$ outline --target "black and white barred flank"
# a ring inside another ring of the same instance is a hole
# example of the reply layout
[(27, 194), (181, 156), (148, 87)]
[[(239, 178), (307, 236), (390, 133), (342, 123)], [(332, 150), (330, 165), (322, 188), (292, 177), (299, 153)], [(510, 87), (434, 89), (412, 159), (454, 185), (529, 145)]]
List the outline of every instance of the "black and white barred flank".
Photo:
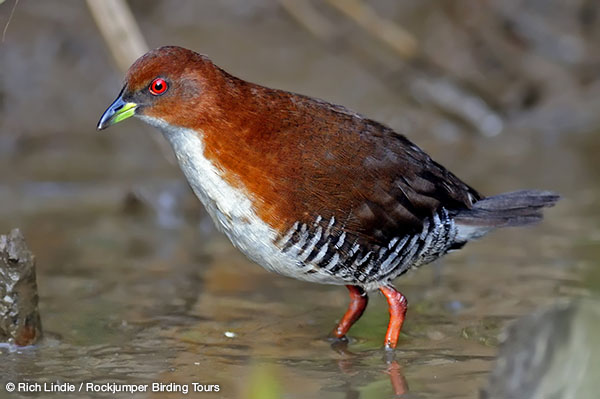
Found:
[(443, 255), (456, 244), (457, 229), (453, 220), (444, 208), (423, 222), (423, 230), (418, 234), (392, 238), (387, 245), (370, 245), (360, 241), (360, 237), (335, 226), (336, 220), (332, 217), (326, 224), (319, 216), (312, 225), (296, 223), (278, 243), (282, 251), (297, 258), (299, 268), (304, 269), (306, 273), (326, 273), (351, 284), (366, 285), (391, 280), (410, 269), (433, 261)]
[(319, 216), (312, 225), (296, 223), (277, 243), (282, 252), (297, 259), (298, 272), (308, 274), (315, 273), (324, 274), (349, 284), (369, 287), (380, 285), (397, 277), (412, 268), (432, 262), (451, 250), (460, 248), (469, 241), (480, 237), (492, 230), (501, 227), (530, 225), (542, 220), (542, 208), (552, 206), (560, 198), (556, 193), (531, 190), (524, 190), (486, 198), (476, 202), (471, 209), (454, 210), (450, 211), (442, 208), (430, 217), (423, 220), (423, 226), (420, 233), (394, 237), (385, 245), (373, 244), (357, 235), (344, 230), (342, 226), (336, 226), (336, 220), (333, 216), (327, 223)]

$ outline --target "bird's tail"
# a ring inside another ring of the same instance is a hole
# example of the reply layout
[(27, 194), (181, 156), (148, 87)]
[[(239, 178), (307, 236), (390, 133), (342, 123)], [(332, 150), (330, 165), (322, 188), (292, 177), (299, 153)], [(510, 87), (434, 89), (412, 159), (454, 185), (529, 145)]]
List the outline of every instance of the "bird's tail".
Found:
[(500, 227), (521, 226), (535, 224), (543, 219), (542, 208), (554, 206), (560, 198), (558, 194), (549, 191), (527, 190), (521, 190), (497, 195), (485, 198), (476, 202), (471, 209), (465, 209), (457, 212), (454, 218), (458, 231), (456, 239), (456, 243), (463, 243), (480, 237), (492, 230)]

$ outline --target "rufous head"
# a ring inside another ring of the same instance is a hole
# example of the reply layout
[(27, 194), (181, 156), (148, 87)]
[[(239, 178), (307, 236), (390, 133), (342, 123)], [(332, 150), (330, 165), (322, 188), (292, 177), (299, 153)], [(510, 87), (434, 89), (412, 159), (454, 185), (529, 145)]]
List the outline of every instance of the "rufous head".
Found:
[(145, 117), (149, 119), (179, 126), (191, 127), (201, 119), (203, 114), (214, 112), (215, 97), (218, 83), (222, 78), (223, 71), (218, 68), (206, 57), (190, 50), (175, 46), (166, 46), (151, 51), (139, 58), (129, 69), (126, 76), (124, 85), (118, 97), (103, 114), (96, 128), (101, 130), (132, 116)]

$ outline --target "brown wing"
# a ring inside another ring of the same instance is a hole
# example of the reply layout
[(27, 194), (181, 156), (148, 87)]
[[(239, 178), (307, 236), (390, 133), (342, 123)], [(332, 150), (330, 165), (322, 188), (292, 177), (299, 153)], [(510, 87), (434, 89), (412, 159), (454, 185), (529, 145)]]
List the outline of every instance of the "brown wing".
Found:
[(298, 187), (294, 190), (299, 208), (310, 210), (302, 222), (309, 223), (319, 214), (325, 221), (332, 216), (342, 223), (343, 229), (375, 244), (387, 244), (391, 238), (420, 232), (426, 219), (442, 207), (450, 210), (470, 208), (473, 202), (482, 197), (476, 191), (464, 183), (403, 136), (378, 123), (351, 113), (340, 107), (332, 106), (326, 118), (312, 118), (312, 135), (304, 136), (306, 148), (311, 148), (311, 153), (302, 153), (292, 176)]
[(367, 136), (366, 140), (372, 142), (371, 151), (363, 157), (361, 167), (368, 177), (361, 181), (356, 192), (364, 200), (355, 209), (353, 223), (356, 231), (380, 242), (386, 243), (393, 237), (421, 232), (424, 220), (443, 207), (449, 210), (470, 208), (473, 202), (481, 197), (476, 191), (461, 181), (456, 176), (434, 161), (424, 152), (404, 137), (377, 123), (368, 120), (364, 122), (367, 127), (363, 134)]

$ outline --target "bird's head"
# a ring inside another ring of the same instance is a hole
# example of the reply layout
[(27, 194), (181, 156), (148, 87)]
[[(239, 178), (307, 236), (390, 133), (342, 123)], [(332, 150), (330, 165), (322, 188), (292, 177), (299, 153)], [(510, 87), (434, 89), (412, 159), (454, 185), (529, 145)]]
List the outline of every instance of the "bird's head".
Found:
[(184, 127), (193, 127), (205, 117), (215, 112), (215, 103), (216, 87), (222, 79), (223, 72), (206, 57), (190, 50), (174, 46), (167, 46), (150, 51), (135, 61), (127, 73), (122, 90), (116, 99), (103, 114), (96, 128), (101, 130), (132, 116), (138, 116), (152, 124), (158, 125), (166, 123), (172, 125)]

